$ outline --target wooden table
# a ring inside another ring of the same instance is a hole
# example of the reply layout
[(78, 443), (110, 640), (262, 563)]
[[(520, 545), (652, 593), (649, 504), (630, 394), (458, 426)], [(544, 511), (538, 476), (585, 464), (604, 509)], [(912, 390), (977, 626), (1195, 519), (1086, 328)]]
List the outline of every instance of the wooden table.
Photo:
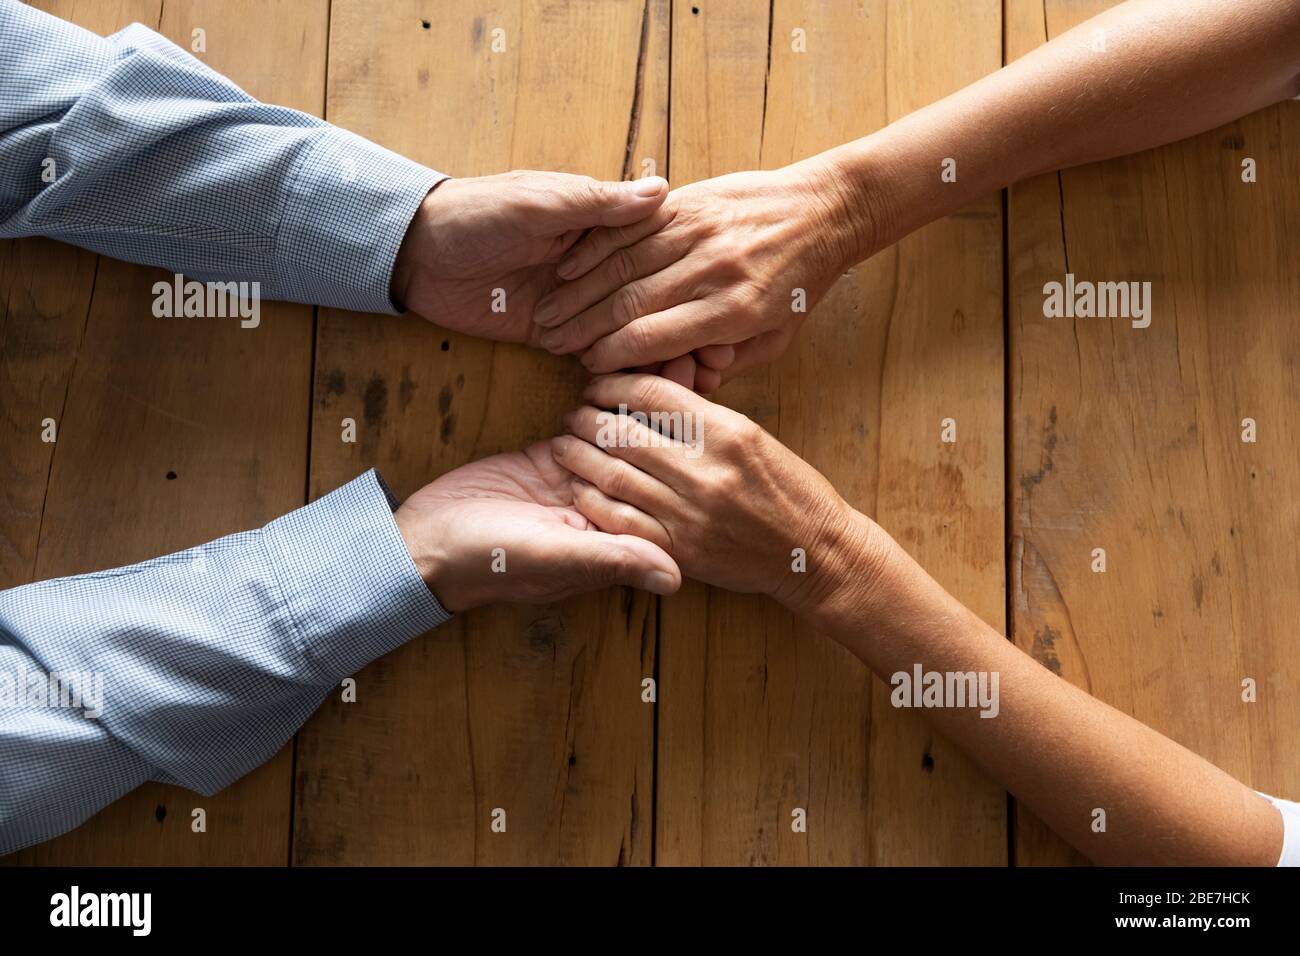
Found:
[[(1286, 103), (1186, 143), (1030, 181), (925, 228), (844, 276), (783, 361), (726, 388), (722, 398), (772, 430), (903, 543), (942, 583), (1049, 668), (1184, 743), (1256, 788), (1300, 798), (1299, 513), (1300, 103)], [(156, 784), (139, 789), (69, 835), (9, 858), (11, 863), (981, 864), (1073, 862), (1079, 858), (912, 713), (892, 709), (884, 683), (768, 601), (690, 585), (668, 601), (618, 589), (548, 607), (504, 607), (470, 613), (363, 670), (354, 704), (332, 698), (278, 757), (212, 799)], [(874, 129), (980, 77), (1107, 6), (1106, 0), (774, 0), (501, 0), (41, 0), (40, 5), (104, 34), (139, 19), (189, 49), (195, 28), (205, 30), (204, 60), (258, 97), (313, 112), (454, 176), (546, 167), (614, 179), (657, 172), (680, 184), (740, 169), (777, 166)], [(584, 380), (576, 362), (453, 334), (420, 321), (267, 303), (256, 331), (222, 319), (156, 320), (150, 286), (163, 274), (43, 240), (0, 243), (0, 586), (122, 565), (264, 523), (376, 465), (403, 496), (445, 469), (555, 433)], [(1066, 275), (1153, 282), (1154, 322), (1043, 318), (1043, 285)], [(642, 702), (642, 678), (657, 679), (657, 704)], [(40, 441), (43, 419), (57, 420), (58, 443)], [(193, 808), (207, 810), (207, 833), (191, 832)], [(1257, 160), (1258, 182), (1241, 182), (1243, 159)], [(1242, 419), (1256, 421), (1258, 441), (1242, 442)], [(956, 421), (957, 442), (940, 440), (946, 418)], [(356, 421), (356, 443), (341, 441), (346, 418)], [(506, 811), (506, 833), (492, 832), (494, 810)], [(1043, 727), (1045, 746), (1072, 728)]]

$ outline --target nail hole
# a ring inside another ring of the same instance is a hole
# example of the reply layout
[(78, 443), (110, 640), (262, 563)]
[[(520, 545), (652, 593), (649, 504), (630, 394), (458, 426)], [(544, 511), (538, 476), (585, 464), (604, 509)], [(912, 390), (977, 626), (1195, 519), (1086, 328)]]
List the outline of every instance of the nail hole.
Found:
[(158, 822), (163, 822), (167, 814), (166, 808), (162, 805), (157, 805), (155, 812), (155, 817)]
[(694, 6), (690, 9), (693, 15), (698, 15), (700, 11), (699, 7)]
[(421, 21), (422, 28), (427, 30), (431, 28), (431, 24), (429, 20), (426, 19)]
[(572, 766), (576, 765), (576, 755), (571, 753), (568, 758), (568, 765)]
[(449, 351), (450, 347), (450, 343), (449, 340), (443, 340), (440, 347), (442, 352)]
[(928, 773), (933, 771), (935, 763), (933, 757), (928, 753), (924, 753), (922, 759), (922, 769)]
[(177, 474), (173, 471), (169, 471), (166, 475), (166, 480), (176, 480)]

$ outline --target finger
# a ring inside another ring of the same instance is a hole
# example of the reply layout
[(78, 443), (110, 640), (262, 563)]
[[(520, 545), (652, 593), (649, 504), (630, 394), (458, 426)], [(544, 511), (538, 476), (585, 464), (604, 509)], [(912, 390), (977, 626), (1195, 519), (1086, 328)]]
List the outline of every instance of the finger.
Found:
[(721, 371), (731, 365), (735, 358), (735, 351), (733, 345), (724, 344), (706, 346), (696, 349), (694, 353), (697, 362), (712, 369)]
[(597, 487), (612, 498), (622, 501), (651, 514), (663, 514), (676, 504), (676, 495), (670, 487), (631, 464), (574, 435), (561, 435), (551, 439), (551, 452), (558, 464), (573, 475)]
[(684, 355), (665, 363), (658, 371), (660, 375), (686, 388), (693, 388), (699, 375), (698, 364), (692, 355)]
[(576, 477), (572, 483), (574, 506), (582, 515), (600, 530), (612, 534), (624, 534), (637, 536), (655, 544), (670, 554), (673, 549), (672, 540), (665, 528), (658, 520), (626, 502), (612, 498), (595, 485)]
[(611, 409), (625, 406), (628, 410), (650, 414), (656, 412), (692, 412), (697, 417), (718, 412), (718, 407), (687, 388), (658, 375), (630, 374), (614, 374), (597, 376), (584, 388), (583, 397), (594, 406)]
[(603, 261), (614, 251), (630, 246), (659, 231), (674, 218), (674, 212), (661, 207), (652, 215), (648, 215), (644, 219), (593, 231), (561, 260), (557, 267), (557, 275), (564, 280), (573, 280), (585, 274)]
[(558, 178), (543, 205), (543, 212), (554, 217), (555, 228), (545, 228), (542, 232), (564, 232), (576, 229), (587, 229), (600, 226), (617, 227), (643, 220), (659, 209), (667, 196), (668, 184), (662, 177), (649, 177), (637, 180), (620, 182), (603, 182), (584, 176), (555, 174)]
[(715, 369), (699, 366), (696, 371), (694, 386), (696, 392), (700, 394), (709, 394), (715, 391), (721, 386), (723, 379), (723, 373)]
[(564, 423), (567, 431), (606, 456), (628, 463), (674, 491), (687, 485), (692, 463), (688, 456), (700, 457), (693, 449), (645, 426), (632, 417), (588, 406), (583, 406), (565, 415)]
[(555, 244), (545, 259), (549, 260), (558, 259), (584, 236), (588, 230), (582, 229), (572, 229), (555, 238)]
[(664, 364), (659, 368), (652, 366), (644, 366), (634, 371), (643, 372), (654, 372), (681, 386), (692, 389), (701, 394), (705, 394), (716, 390), (722, 383), (722, 373), (716, 369), (700, 364), (693, 354), (679, 357)]
[(674, 593), (681, 586), (681, 573), (675, 561), (658, 545), (640, 536), (589, 530), (566, 535), (568, 540), (562, 549), (557, 549), (556, 564), (579, 569), (586, 579), (585, 584), (572, 589), (572, 593), (613, 585), (636, 587), (661, 595)]
[(567, 354), (586, 348), (602, 337), (621, 328), (643, 316), (658, 313), (672, 306), (692, 298), (690, 291), (694, 268), (679, 261), (670, 263), (662, 271), (617, 287), (612, 293), (561, 324), (548, 330), (540, 339), (544, 347), (556, 354)]
[(770, 363), (783, 354), (788, 343), (788, 336), (784, 335), (781, 330), (773, 330), (746, 340), (734, 346), (735, 358), (729, 366), (721, 370), (721, 380), (728, 381), (759, 365)]
[(720, 334), (718, 313), (712, 305), (701, 300), (695, 300), (635, 319), (594, 342), (582, 357), (583, 366), (595, 373), (605, 373), (671, 358), (709, 345), (718, 344), (716, 338)]
[(589, 272), (574, 280), (565, 282), (538, 303), (533, 316), (534, 322), (546, 327), (556, 327), (603, 300), (624, 286), (660, 271), (681, 258), (682, 240), (654, 233), (636, 244), (615, 251)]

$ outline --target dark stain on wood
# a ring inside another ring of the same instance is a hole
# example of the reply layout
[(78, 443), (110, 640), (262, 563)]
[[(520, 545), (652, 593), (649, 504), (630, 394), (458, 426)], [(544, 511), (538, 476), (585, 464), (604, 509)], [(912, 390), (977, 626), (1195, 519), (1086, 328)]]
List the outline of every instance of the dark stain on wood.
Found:
[(372, 376), (367, 384), (364, 394), (364, 418), (368, 425), (374, 428), (379, 428), (383, 425), (387, 411), (388, 395), (388, 386), (382, 377), (376, 374)]
[(1039, 468), (1034, 472), (1021, 476), (1020, 483), (1022, 490), (1027, 494), (1043, 481), (1047, 475), (1054, 469), (1053, 453), (1057, 444), (1057, 409), (1054, 404), (1050, 409), (1048, 424), (1043, 428), (1042, 451), (1042, 460)]
[(340, 396), (344, 394), (346, 390), (346, 377), (344, 371), (337, 369), (333, 369), (327, 374), (324, 381), (326, 395), (331, 396)]
[(1046, 625), (1035, 633), (1031, 650), (1033, 658), (1059, 676), (1062, 672), (1061, 665), (1055, 649), (1056, 642), (1061, 635), (1050, 626)]
[(418, 389), (418, 384), (412, 379), (409, 365), (404, 365), (402, 369), (401, 380), (399, 384), (399, 410), (405, 412), (413, 400), (415, 391)]

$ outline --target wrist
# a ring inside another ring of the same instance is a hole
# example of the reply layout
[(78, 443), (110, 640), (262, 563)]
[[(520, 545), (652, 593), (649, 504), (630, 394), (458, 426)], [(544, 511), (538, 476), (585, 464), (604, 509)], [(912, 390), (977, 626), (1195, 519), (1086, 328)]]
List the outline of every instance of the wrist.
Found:
[(882, 178), (866, 150), (838, 147), (794, 164), (790, 169), (809, 184), (810, 191), (816, 195), (821, 227), (825, 229), (834, 252), (836, 270), (842, 272), (873, 255), (889, 243), (890, 225), (894, 217), (888, 204), (889, 190), (882, 185)]
[(435, 231), (428, 227), (431, 203), (443, 180), (427, 193), (408, 226), (394, 262), (390, 283), (389, 294), (395, 305), (404, 310), (410, 308), (413, 288), (422, 269), (426, 268), (436, 255), (431, 242)]
[(411, 222), (401, 244), (392, 271), (389, 292), (390, 298), (399, 309), (405, 310), (409, 301), (410, 288), (414, 275), (418, 258), (417, 246), (419, 245), (420, 223), (424, 208), (423, 202)]
[(470, 599), (456, 579), (449, 553), (439, 547), (437, 542), (445, 539), (443, 535), (429, 533), (430, 512), (415, 511), (404, 506), (399, 508), (393, 515), (396, 526), (418, 572), (428, 589), (447, 612), (459, 613), (469, 609), (479, 603)]
[(877, 524), (842, 501), (841, 512), (824, 522), (820, 532), (807, 548), (807, 569), (798, 579), (798, 585), (772, 595), (791, 611), (821, 631), (837, 638), (845, 629), (870, 618), (879, 600), (890, 565), (890, 551), (898, 547)]

